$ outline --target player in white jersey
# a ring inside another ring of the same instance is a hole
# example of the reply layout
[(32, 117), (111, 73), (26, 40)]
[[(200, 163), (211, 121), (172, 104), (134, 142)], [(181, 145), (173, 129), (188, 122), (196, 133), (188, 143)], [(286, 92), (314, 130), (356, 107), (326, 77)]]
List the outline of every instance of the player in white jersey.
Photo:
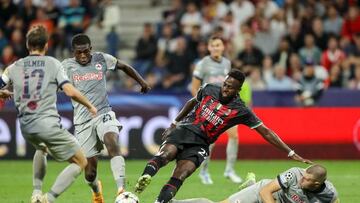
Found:
[[(205, 57), (197, 63), (194, 71), (191, 86), (191, 92), (194, 97), (202, 84), (208, 83), (215, 84), (220, 86), (224, 81), (226, 76), (229, 72), (231, 68), (231, 63), (228, 59), (223, 56), (224, 49), (225, 49), (223, 41), (220, 37), (214, 36), (209, 39), (208, 44), (208, 49), (211, 54)], [(239, 183), (243, 180), (235, 173), (234, 166), (237, 159), (238, 147), (238, 140), (237, 127), (235, 126), (226, 131), (229, 137), (227, 145), (226, 154), (226, 166), (224, 174), (225, 177), (228, 178), (235, 183)], [(209, 158), (205, 160), (200, 170), (199, 175), (203, 184), (214, 184), (208, 171), (208, 167), (212, 149), (213, 149), (214, 145), (211, 145)]]
[(118, 195), (125, 191), (125, 162), (120, 153), (118, 139), (118, 135), (122, 127), (116, 117), (110, 106), (106, 90), (106, 72), (110, 70), (122, 70), (130, 77), (137, 81), (141, 88), (141, 93), (146, 93), (151, 89), (146, 82), (135, 70), (135, 69), (114, 57), (108, 54), (100, 52), (91, 52), (91, 42), (88, 36), (84, 34), (78, 34), (73, 37), (72, 42), (72, 46), (74, 57), (63, 60), (63, 65), (72, 84), (82, 92), (98, 109), (98, 117), (92, 118), (83, 107), (73, 102), (74, 110), (74, 115), (75, 135), (85, 153), (89, 163), (85, 169), (85, 178), (93, 193), (93, 203), (103, 203), (104, 199), (102, 194), (101, 183), (97, 177), (97, 157), (105, 145), (109, 155), (111, 167), (118, 191)]
[[(56, 109), (57, 90), (62, 88), (65, 94), (86, 107), (86, 109), (92, 116), (96, 116), (97, 110), (74, 86), (70, 84), (68, 79), (60, 62), (52, 57), (46, 56), (48, 36), (44, 27), (38, 26), (31, 29), (26, 36), (26, 44), (29, 51), (30, 55), (15, 62), (6, 69), (0, 79), (0, 87), (3, 88), (9, 84), (13, 86), (14, 92), (14, 100), (18, 113), (20, 123), (21, 131), (25, 139), (33, 145), (36, 149), (33, 162), (33, 194), (31, 200), (32, 203), (51, 203), (72, 184), (75, 179), (87, 165), (87, 161), (85, 156), (76, 140), (67, 130), (63, 129), (60, 123), (60, 117)], [(69, 161), (70, 163), (58, 176), (50, 191), (42, 196), (42, 185), (46, 170), (46, 153), (49, 152), (57, 161)], [(12, 95), (9, 91), (2, 91), (1, 96), (7, 98)]]
[[(221, 201), (220, 203), (295, 203), (340, 203), (336, 189), (330, 181), (326, 180), (327, 172), (323, 166), (317, 165), (313, 165), (305, 169), (294, 167), (278, 175), (276, 179), (264, 179), (256, 183), (255, 182), (255, 175), (250, 176), (253, 184)], [(214, 202), (205, 198), (195, 198), (197, 199), (178, 200), (174, 200), (170, 203), (214, 203)]]

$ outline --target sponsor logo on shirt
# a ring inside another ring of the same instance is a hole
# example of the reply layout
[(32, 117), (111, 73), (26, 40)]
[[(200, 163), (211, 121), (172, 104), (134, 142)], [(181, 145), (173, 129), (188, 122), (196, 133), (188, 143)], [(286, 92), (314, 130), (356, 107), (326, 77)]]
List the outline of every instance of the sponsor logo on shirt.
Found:
[(103, 78), (103, 73), (99, 71), (98, 73), (87, 73), (83, 75), (78, 74), (74, 74), (73, 77), (73, 81), (76, 82), (83, 81), (98, 80), (102, 80)]
[[(208, 122), (212, 123), (215, 126), (222, 125), (224, 123), (223, 119), (219, 117), (216, 113), (205, 105), (202, 106), (201, 117), (205, 118)], [(221, 108), (221, 104), (215, 107), (216, 110), (219, 110)], [(211, 101), (209, 105), (210, 106), (216, 101), (212, 100)]]
[(305, 201), (304, 201), (296, 194), (292, 194), (291, 197), (292, 200), (298, 203), (305, 203)]
[(96, 64), (95, 67), (97, 70), (102, 70), (102, 65), (100, 64)]

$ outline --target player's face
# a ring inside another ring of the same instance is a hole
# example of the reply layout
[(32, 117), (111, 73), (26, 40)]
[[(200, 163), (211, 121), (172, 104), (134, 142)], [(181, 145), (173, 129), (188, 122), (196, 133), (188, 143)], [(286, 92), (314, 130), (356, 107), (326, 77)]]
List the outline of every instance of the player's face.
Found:
[(315, 189), (319, 186), (319, 182), (317, 182), (313, 175), (305, 172), (303, 176), (300, 181), (300, 185), (302, 189), (310, 190), (314, 190)]
[(221, 94), (223, 98), (231, 98), (237, 95), (240, 88), (240, 86), (239, 81), (232, 77), (228, 76), (227, 76), (222, 86), (221, 90)]
[(91, 59), (91, 49), (92, 47), (88, 44), (84, 44), (86, 45), (74, 45), (73, 51), (74, 55), (75, 58), (78, 63), (82, 65), (85, 65), (89, 63)]
[(218, 58), (222, 56), (224, 51), (224, 45), (222, 41), (223, 40), (218, 39), (217, 39), (210, 41), (208, 45), (208, 49), (210, 53), (211, 56), (215, 58)]

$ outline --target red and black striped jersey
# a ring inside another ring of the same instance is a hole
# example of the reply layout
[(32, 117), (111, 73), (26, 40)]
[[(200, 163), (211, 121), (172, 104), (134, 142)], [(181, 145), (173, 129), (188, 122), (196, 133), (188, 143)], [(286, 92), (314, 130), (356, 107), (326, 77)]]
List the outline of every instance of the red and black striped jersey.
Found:
[(262, 121), (249, 109), (239, 97), (238, 95), (226, 104), (220, 102), (221, 87), (211, 84), (207, 84), (199, 90), (196, 98), (198, 102), (191, 112), (180, 122), (179, 126), (184, 127), (188, 129), (201, 136), (206, 140), (208, 144), (215, 142), (220, 135), (228, 129), (235, 125), (239, 124), (243, 124), (251, 128), (255, 128), (261, 125)]

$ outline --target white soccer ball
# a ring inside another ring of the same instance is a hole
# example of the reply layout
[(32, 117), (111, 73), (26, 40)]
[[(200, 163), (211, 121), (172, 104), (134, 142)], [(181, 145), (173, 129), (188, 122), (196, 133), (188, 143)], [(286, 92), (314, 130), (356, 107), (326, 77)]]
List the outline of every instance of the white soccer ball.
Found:
[(117, 196), (117, 197), (115, 201), (115, 203), (139, 203), (139, 201), (138, 197), (134, 194), (130, 192), (124, 192)]

